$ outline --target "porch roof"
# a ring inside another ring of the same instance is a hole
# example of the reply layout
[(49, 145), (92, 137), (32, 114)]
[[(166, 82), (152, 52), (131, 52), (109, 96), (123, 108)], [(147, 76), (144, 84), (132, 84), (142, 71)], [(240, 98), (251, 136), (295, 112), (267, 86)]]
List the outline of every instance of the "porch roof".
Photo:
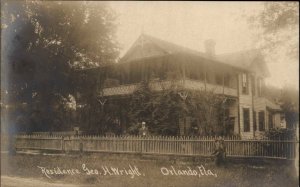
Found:
[(266, 107), (270, 110), (275, 111), (281, 111), (282, 110), (280, 106), (277, 104), (276, 104), (268, 99), (265, 99), (266, 103)]

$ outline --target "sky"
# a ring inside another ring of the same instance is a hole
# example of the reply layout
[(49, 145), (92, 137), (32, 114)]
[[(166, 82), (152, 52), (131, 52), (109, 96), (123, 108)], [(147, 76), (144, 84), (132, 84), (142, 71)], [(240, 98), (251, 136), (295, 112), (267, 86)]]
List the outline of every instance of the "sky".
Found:
[[(118, 27), (117, 34), (117, 39), (121, 47), (121, 56), (125, 53), (142, 32), (143, 33), (183, 46), (200, 51), (204, 51), (203, 42), (208, 39), (214, 39), (216, 42), (216, 54), (252, 49), (256, 47), (254, 42), (253, 31), (249, 27), (243, 16), (261, 11), (263, 7), (261, 2), (167, 2), (160, 1), (156, 2), (151, 1), (147, 2), (132, 1), (130, 2), (118, 1), (108, 2), (118, 15), (117, 23)], [(278, 87), (282, 87), (286, 85), (290, 85), (298, 89), (299, 81), (299, 61), (286, 59), (284, 55), (276, 55), (275, 61), (272, 57), (266, 58), (267, 64), (272, 76), (266, 79), (267, 84)]]

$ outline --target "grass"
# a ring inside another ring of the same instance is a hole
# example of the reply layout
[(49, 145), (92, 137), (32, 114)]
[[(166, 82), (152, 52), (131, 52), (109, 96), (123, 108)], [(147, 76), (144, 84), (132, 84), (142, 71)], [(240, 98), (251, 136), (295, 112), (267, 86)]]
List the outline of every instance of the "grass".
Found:
[[(247, 163), (230, 163), (225, 167), (216, 167), (212, 161), (207, 159), (203, 159), (196, 161), (189, 159), (170, 159), (166, 157), (160, 157), (155, 159), (135, 156), (103, 154), (85, 155), (81, 156), (77, 155), (65, 155), (61, 156), (55, 155), (37, 155), (19, 154), (12, 156), (5, 154), (1, 154), (1, 175), (35, 178), (52, 183), (59, 182), (77, 184), (94, 184), (97, 186), (122, 186), (139, 187), (143, 186), (150, 187), (176, 187), (186, 186), (209, 187), (251, 187), (256, 186), (295, 187), (299, 185), (293, 165), (276, 163), (255, 165)], [(102, 166), (121, 168), (128, 168), (128, 165), (136, 166), (143, 175), (132, 178), (128, 175), (118, 176), (88, 175), (83, 172), (82, 168), (82, 164), (86, 164), (89, 169), (96, 169), (102, 173)], [(165, 167), (172, 170), (172, 166), (177, 169), (187, 169), (187, 167), (197, 170), (197, 166), (201, 165), (215, 173), (218, 177), (210, 176), (180, 176), (170, 175), (166, 176), (161, 173), (161, 168)], [(73, 175), (51, 175), (50, 179), (45, 176), (37, 166), (41, 166), (50, 169), (57, 167), (61, 169), (76, 169), (80, 170), (81, 174)]]

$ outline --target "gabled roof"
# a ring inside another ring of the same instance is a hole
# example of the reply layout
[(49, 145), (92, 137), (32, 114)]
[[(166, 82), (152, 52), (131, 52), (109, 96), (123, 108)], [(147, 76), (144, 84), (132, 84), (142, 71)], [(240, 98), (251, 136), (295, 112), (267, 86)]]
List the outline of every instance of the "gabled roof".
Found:
[(228, 53), (217, 55), (217, 60), (236, 66), (241, 67), (249, 67), (254, 60), (260, 58), (261, 58), (261, 53), (256, 49), (251, 49), (253, 50), (240, 51), (238, 52)]
[(258, 70), (262, 72), (259, 72), (265, 76), (269, 76), (270, 74), (264, 60), (264, 58), (260, 50), (256, 49), (252, 49), (250, 50), (246, 50), (237, 52), (221, 54), (216, 56), (216, 58), (218, 61), (223, 62), (230, 65), (241, 68), (251, 70), (255, 72)]
[(124, 56), (121, 58), (120, 62), (123, 63), (137, 60), (151, 57), (155, 57), (173, 54), (183, 53), (184, 54), (198, 56), (207, 59), (225, 64), (241, 69), (248, 71), (251, 70), (255, 72), (259, 69), (264, 76), (269, 75), (263, 56), (259, 50), (251, 50), (243, 51), (218, 55), (217, 54), (214, 58), (210, 57), (205, 53), (194, 50), (181, 46), (144, 34), (142, 34), (134, 43)]
[[(132, 46), (127, 52), (121, 59), (120, 62), (126, 62), (135, 60), (145, 58), (152, 56), (157, 56), (173, 54), (182, 53), (186, 53), (201, 56), (205, 56), (205, 54), (185, 47), (177, 45), (173, 43), (162, 40), (145, 34), (141, 34), (139, 38), (136, 40)], [(149, 49), (149, 48), (151, 44), (152, 50), (145, 50), (142, 51), (143, 47), (145, 49)], [(134, 53), (139, 50), (140, 54), (139, 55), (135, 54)]]

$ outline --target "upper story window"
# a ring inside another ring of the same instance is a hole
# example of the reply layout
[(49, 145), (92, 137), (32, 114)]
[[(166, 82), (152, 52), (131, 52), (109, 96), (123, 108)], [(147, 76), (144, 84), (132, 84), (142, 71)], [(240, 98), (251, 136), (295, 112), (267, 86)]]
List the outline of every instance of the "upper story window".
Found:
[(243, 73), (242, 76), (242, 93), (244, 94), (248, 94), (249, 89), (248, 91), (248, 83), (249, 85), (248, 81), (249, 82), (247, 74)]
[(224, 86), (229, 87), (230, 87), (230, 74), (225, 74), (224, 77)]
[(223, 76), (219, 74), (216, 74), (215, 76), (216, 80), (216, 84), (219, 85), (223, 85)]
[(205, 81), (208, 83), (212, 83), (212, 81), (211, 72), (209, 71), (205, 71)]
[(256, 95), (256, 83), (255, 78), (256, 77), (252, 76), (251, 83), (252, 95)]
[(262, 78), (258, 78), (257, 81), (257, 85), (258, 91), (257, 89), (258, 95), (258, 96), (262, 96), (263, 82)]

